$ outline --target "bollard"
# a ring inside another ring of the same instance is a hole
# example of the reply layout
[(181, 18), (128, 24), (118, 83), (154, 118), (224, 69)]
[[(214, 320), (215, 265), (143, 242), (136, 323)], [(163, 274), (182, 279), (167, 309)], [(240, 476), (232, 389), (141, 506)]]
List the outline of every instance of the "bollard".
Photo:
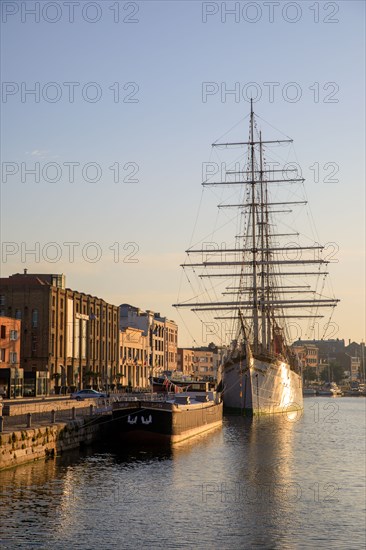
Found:
[(75, 420), (76, 418), (76, 408), (74, 407), (72, 407), (72, 420)]
[(55, 423), (56, 421), (56, 412), (57, 411), (53, 410), (51, 412), (51, 423)]
[(0, 416), (0, 433), (3, 432), (4, 419), (3, 416)]
[(31, 427), (32, 419), (32, 415), (31, 413), (27, 413), (27, 428), (30, 428)]
[(92, 403), (89, 408), (90, 408), (90, 416), (93, 416), (93, 412), (94, 406)]

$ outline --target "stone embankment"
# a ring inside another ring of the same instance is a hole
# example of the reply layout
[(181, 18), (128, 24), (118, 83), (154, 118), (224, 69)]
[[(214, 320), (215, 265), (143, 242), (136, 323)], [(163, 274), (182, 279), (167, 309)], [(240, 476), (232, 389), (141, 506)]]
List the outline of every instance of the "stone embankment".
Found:
[(12, 467), (39, 459), (46, 458), (52, 458), (65, 451), (88, 445), (100, 439), (102, 430), (111, 418), (111, 404), (108, 399), (98, 403), (93, 400), (78, 402), (69, 402), (59, 400), (51, 402), (25, 403), (11, 404), (8, 409), (3, 410), (6, 414), (2, 416), (0, 411), (0, 470)]
[(97, 417), (90, 419), (83, 418), (74, 420), (67, 423), (63, 422), (31, 428), (17, 429), (13, 431), (0, 433), (0, 470), (15, 466), (39, 459), (44, 458), (53, 458), (64, 451), (77, 448), (83, 445), (87, 445), (98, 439), (100, 435), (100, 421), (102, 417)]

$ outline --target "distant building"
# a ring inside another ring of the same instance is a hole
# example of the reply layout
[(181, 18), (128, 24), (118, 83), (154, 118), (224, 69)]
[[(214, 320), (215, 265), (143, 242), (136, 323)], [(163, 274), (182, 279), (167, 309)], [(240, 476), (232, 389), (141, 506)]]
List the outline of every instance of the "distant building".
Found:
[(21, 397), (23, 394), (24, 381), (23, 374), (23, 369), (20, 368), (20, 348), (21, 326), (21, 321), (15, 318), (2, 316), (0, 319), (0, 396), (7, 397)]
[(177, 370), (177, 354), (178, 326), (174, 321), (162, 316), (158, 313), (149, 310), (144, 311), (139, 308), (126, 304), (122, 304), (119, 309), (120, 313), (120, 329), (124, 329), (129, 327), (141, 329), (148, 340), (148, 366), (156, 373), (166, 370)]
[(194, 376), (195, 368), (195, 357), (194, 350), (190, 348), (178, 348), (177, 370), (183, 373), (183, 375), (190, 376)]
[(207, 347), (178, 348), (178, 369), (185, 375), (189, 375), (195, 378), (205, 380), (217, 380), (218, 369), (220, 361), (220, 351), (216, 346), (211, 345)]
[(297, 345), (295, 344), (290, 347), (297, 355), (300, 361), (303, 368), (308, 368), (308, 367), (316, 369), (317, 374), (318, 373), (319, 363), (319, 350), (317, 346), (313, 344), (307, 343), (309, 344)]
[(128, 327), (120, 331), (120, 342), (119, 363), (120, 367), (117, 373), (117, 387), (130, 388), (146, 388), (150, 387), (149, 379), (150, 373), (148, 365), (148, 339), (142, 329)]
[(110, 304), (99, 298), (66, 288), (64, 274), (28, 274), (25, 269), (23, 274), (16, 274), (9, 277), (0, 279), (0, 315), (12, 316), (22, 320), (21, 349), (21, 366), (24, 370), (25, 376), (27, 372), (37, 372), (39, 392), (45, 394), (54, 389), (68, 386), (69, 390), (86, 385), (97, 387), (106, 387), (115, 382), (118, 364), (119, 338), (118, 307)]
[(358, 344), (350, 341), (347, 346), (344, 339), (331, 339), (329, 340), (298, 340), (293, 344), (292, 348), (315, 345), (319, 351), (319, 371), (334, 364), (341, 366), (351, 381), (364, 381), (365, 377), (365, 343)]

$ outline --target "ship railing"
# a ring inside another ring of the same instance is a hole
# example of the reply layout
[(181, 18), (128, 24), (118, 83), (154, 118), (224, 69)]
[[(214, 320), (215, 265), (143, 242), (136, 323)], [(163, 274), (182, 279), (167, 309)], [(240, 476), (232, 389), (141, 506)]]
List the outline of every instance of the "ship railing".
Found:
[(125, 402), (148, 401), (155, 401), (159, 402), (174, 398), (175, 394), (174, 392), (147, 392), (141, 393), (135, 395), (127, 394), (121, 394), (117, 396), (114, 396), (113, 400), (110, 404), (112, 405), (113, 402)]

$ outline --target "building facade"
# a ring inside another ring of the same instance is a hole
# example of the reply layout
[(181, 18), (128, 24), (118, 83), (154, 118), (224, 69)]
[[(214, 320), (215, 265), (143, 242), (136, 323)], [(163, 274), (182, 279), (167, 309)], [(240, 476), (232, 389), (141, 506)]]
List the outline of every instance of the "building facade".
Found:
[(120, 313), (120, 329), (133, 328), (139, 328), (147, 338), (148, 346), (148, 367), (152, 370), (153, 374), (168, 370), (173, 371), (177, 369), (177, 354), (178, 326), (174, 321), (161, 316), (160, 313), (156, 313), (150, 310), (144, 311), (139, 308), (126, 304), (122, 304), (119, 309)]
[(303, 369), (306, 368), (314, 368), (317, 374), (319, 370), (319, 350), (317, 346), (309, 343), (310, 344), (296, 345), (291, 346), (292, 350), (296, 353), (301, 363)]
[(7, 397), (19, 397), (23, 396), (24, 382), (23, 370), (20, 366), (20, 348), (21, 326), (21, 321), (15, 318), (2, 316), (0, 319), (0, 396)]
[(105, 388), (116, 382), (119, 348), (118, 307), (110, 304), (99, 298), (66, 288), (64, 275), (42, 274), (28, 274), (26, 270), (23, 274), (16, 274), (0, 280), (0, 315), (8, 315), (22, 320), (21, 349), (21, 367), (26, 371), (48, 373), (51, 391), (66, 386), (71, 390), (88, 385)]
[(195, 357), (194, 350), (190, 348), (178, 348), (178, 354), (177, 369), (182, 372), (183, 375), (188, 376), (194, 376), (195, 368)]
[(292, 348), (303, 347), (316, 346), (318, 349), (319, 374), (325, 368), (331, 368), (332, 365), (337, 365), (343, 368), (346, 377), (351, 381), (358, 381), (365, 382), (365, 345), (362, 341), (361, 344), (349, 341), (347, 346), (344, 339), (330, 339), (328, 340), (299, 340), (294, 343)]
[(217, 380), (218, 371), (220, 362), (220, 349), (213, 345), (207, 346), (209, 347), (178, 348), (178, 369), (185, 375), (191, 376), (196, 379), (211, 381)]
[(136, 328), (128, 327), (120, 331), (119, 369), (117, 373), (117, 388), (122, 389), (146, 389), (150, 387), (149, 379), (150, 371), (148, 364), (148, 339), (143, 330)]

